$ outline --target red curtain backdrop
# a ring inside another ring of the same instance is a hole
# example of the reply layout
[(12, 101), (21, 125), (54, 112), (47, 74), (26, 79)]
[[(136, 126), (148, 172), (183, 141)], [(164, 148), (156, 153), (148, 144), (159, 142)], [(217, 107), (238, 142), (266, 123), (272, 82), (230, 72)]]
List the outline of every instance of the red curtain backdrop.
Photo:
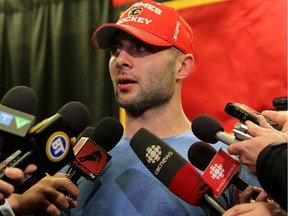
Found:
[[(192, 26), (195, 36), (195, 67), (189, 78), (185, 80), (183, 88), (183, 105), (188, 118), (192, 121), (196, 115), (206, 113), (212, 115), (222, 124), (227, 132), (232, 132), (234, 125), (238, 121), (224, 112), (225, 104), (230, 101), (244, 103), (258, 111), (269, 109), (274, 109), (272, 102), (274, 98), (278, 97), (287, 96), (287, 0), (236, 0), (218, 1), (214, 0), (193, 1), (177, 0), (175, 1), (164, 2), (176, 8), (183, 17)], [(136, 1), (115, 0), (112, 2), (116, 7)]]

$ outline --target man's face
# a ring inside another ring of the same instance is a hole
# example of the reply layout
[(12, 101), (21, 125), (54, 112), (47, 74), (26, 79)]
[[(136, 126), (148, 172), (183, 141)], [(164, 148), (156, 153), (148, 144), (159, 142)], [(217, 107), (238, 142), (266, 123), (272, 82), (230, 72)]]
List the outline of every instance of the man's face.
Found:
[(111, 78), (112, 79), (118, 104), (133, 115), (138, 115), (151, 108), (158, 107), (167, 103), (174, 93), (176, 80), (175, 64), (176, 58), (170, 48), (157, 47), (149, 45), (122, 31), (119, 31), (114, 38), (110, 48), (111, 56), (109, 66)]

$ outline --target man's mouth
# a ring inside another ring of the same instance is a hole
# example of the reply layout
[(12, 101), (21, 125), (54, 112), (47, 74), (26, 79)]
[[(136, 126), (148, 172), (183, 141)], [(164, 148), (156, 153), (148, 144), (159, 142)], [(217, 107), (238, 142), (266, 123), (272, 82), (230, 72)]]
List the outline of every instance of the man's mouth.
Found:
[(137, 83), (137, 81), (131, 78), (125, 77), (118, 77), (117, 82), (118, 87), (122, 90), (124, 88), (126, 89), (127, 88), (133, 84)]

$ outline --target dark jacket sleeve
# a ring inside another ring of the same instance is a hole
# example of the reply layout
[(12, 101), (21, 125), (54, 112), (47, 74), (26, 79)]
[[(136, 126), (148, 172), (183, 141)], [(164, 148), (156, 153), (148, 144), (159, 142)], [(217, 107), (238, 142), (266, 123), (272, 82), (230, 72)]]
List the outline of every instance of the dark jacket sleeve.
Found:
[(259, 155), (257, 159), (256, 168), (257, 176), (262, 187), (281, 207), (287, 211), (287, 143), (273, 143), (262, 150)]

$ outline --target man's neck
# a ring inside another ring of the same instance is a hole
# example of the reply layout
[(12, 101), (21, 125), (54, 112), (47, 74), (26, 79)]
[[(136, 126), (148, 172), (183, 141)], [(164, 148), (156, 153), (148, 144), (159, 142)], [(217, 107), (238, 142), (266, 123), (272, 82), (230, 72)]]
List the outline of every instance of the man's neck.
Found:
[(188, 131), (191, 130), (191, 123), (186, 116), (181, 106), (176, 108), (165, 108), (149, 110), (141, 115), (136, 117), (126, 112), (125, 117), (126, 123), (125, 130), (125, 134), (127, 137), (131, 137), (142, 127), (147, 129), (153, 133), (161, 138), (175, 136)]

